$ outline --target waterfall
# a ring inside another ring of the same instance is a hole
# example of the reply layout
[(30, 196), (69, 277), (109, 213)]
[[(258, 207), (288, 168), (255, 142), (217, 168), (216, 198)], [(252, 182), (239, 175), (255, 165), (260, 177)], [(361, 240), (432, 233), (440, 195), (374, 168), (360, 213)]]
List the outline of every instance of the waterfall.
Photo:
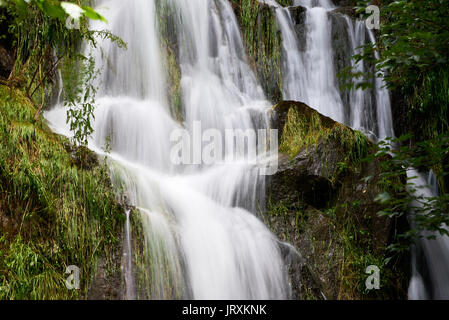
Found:
[[(380, 75), (375, 75), (372, 90), (354, 89), (350, 90), (349, 95), (346, 99), (343, 91), (339, 89), (336, 66), (334, 62), (335, 49), (332, 44), (332, 24), (330, 15), (336, 8), (330, 0), (315, 1), (311, 0), (295, 0), (293, 5), (306, 7), (305, 20), (306, 37), (304, 43), (300, 43), (297, 36), (289, 9), (281, 6), (274, 0), (258, 0), (275, 8), (276, 17), (282, 36), (283, 59), (282, 63), (283, 85), (283, 96), (285, 100), (294, 100), (304, 102), (321, 113), (362, 132), (371, 137), (375, 141), (394, 136), (389, 93)], [(360, 52), (359, 47), (369, 42), (375, 43), (373, 31), (367, 28), (364, 21), (354, 20), (347, 16), (342, 15), (338, 18), (344, 21), (348, 40), (344, 54), (348, 58)], [(368, 72), (367, 66), (362, 62), (349, 61), (355, 72)], [(356, 80), (356, 84), (362, 81)]]
[[(216, 129), (225, 136), (227, 131), (269, 129), (268, 112), (271, 106), (248, 61), (237, 20), (228, 0), (163, 0), (173, 11), (173, 22), (176, 32), (177, 59), (180, 71), (181, 102), (184, 119), (180, 122), (172, 116), (167, 83), (168, 76), (162, 49), (155, 0), (105, 0), (97, 2), (97, 8), (109, 21), (107, 28), (127, 42), (128, 50), (120, 49), (106, 39), (98, 39), (97, 48), (85, 48), (85, 55), (92, 54), (101, 72), (95, 81), (98, 91), (95, 110), (94, 131), (88, 147), (107, 158), (113, 182), (118, 192), (124, 192), (132, 205), (137, 208), (142, 225), (145, 249), (148, 256), (146, 268), (151, 278), (144, 298), (157, 299), (286, 299), (291, 296), (286, 267), (279, 246), (279, 240), (266, 228), (259, 215), (259, 207), (263, 206), (265, 179), (255, 161), (247, 161), (248, 151), (235, 150), (233, 144), (224, 138), (223, 162), (211, 164), (196, 162), (201, 156), (201, 148), (192, 147), (194, 163), (178, 165), (173, 162), (171, 134), (180, 129), (194, 137), (210, 129)], [(282, 62), (283, 94), (285, 99), (303, 101), (327, 116), (361, 130), (378, 140), (393, 135), (389, 95), (380, 78), (375, 77), (373, 91), (353, 90), (346, 96), (339, 90), (331, 36), (332, 24), (328, 16), (335, 8), (331, 1), (295, 1), (295, 5), (306, 6), (306, 31), (305, 44), (298, 40), (289, 9), (281, 7), (273, 0), (259, 0), (275, 7), (276, 16), (282, 35), (283, 58)], [(125, 279), (128, 299), (140, 297), (141, 290), (132, 265), (132, 225), (127, 212), (125, 236)], [(375, 38), (362, 22), (342, 17), (348, 33), (348, 56), (357, 52), (357, 47)], [(54, 131), (70, 136), (66, 120), (66, 107), (60, 104), (44, 114)], [(103, 23), (93, 21), (90, 28), (98, 30), (104, 29)], [(107, 141), (111, 145), (109, 154), (102, 151)], [(361, 63), (353, 67), (364, 72), (367, 67)], [(200, 141), (200, 147), (207, 143)]]
[[(108, 29), (128, 43), (128, 51), (122, 51), (106, 40), (100, 40), (97, 48), (91, 51), (102, 71), (97, 80), (98, 90), (95, 113), (95, 132), (89, 142), (89, 148), (105, 156), (102, 148), (109, 139), (111, 152), (107, 155), (115, 188), (125, 193), (130, 202), (139, 210), (143, 228), (145, 248), (149, 256), (147, 268), (151, 277), (148, 298), (153, 299), (189, 298), (194, 299), (288, 299), (290, 295), (287, 273), (277, 239), (267, 228), (257, 215), (258, 200), (262, 200), (264, 180), (257, 166), (250, 162), (242, 161), (245, 151), (231, 158), (232, 148), (226, 144), (223, 164), (177, 166), (172, 163), (170, 135), (174, 130), (185, 129), (194, 137), (198, 122), (204, 129), (213, 128), (223, 132), (230, 129), (258, 129), (267, 127), (266, 113), (270, 106), (254, 74), (248, 64), (236, 18), (228, 1), (188, 0), (166, 0), (175, 9), (181, 78), (182, 102), (185, 118), (182, 124), (172, 118), (167, 96), (166, 79), (154, 1), (136, 0), (132, 1), (106, 0), (99, 1), (97, 9), (109, 20)], [(65, 121), (66, 107), (58, 106), (44, 114), (54, 130), (70, 136)], [(92, 29), (105, 28), (98, 22), (92, 22)], [(131, 228), (127, 222), (127, 237)], [(93, 49), (86, 47), (86, 53)]]
[[(414, 300), (430, 299), (445, 300), (449, 299), (449, 271), (447, 267), (449, 264), (449, 237), (438, 233), (425, 231), (421, 236), (423, 237), (414, 245), (412, 252), (412, 275), (409, 286), (408, 295), (409, 299)], [(429, 201), (428, 198), (436, 197), (439, 193), (435, 176), (432, 171), (428, 174), (422, 173), (414, 169), (409, 169), (406, 174), (413, 184), (416, 190), (414, 191), (417, 198), (424, 197), (423, 201)], [(423, 260), (428, 270), (429, 281), (425, 281), (422, 274), (423, 264)], [(421, 207), (423, 204), (415, 200), (412, 204), (413, 207)], [(429, 236), (434, 236), (436, 239), (428, 239)], [(413, 212), (412, 214), (412, 226), (413, 224)]]

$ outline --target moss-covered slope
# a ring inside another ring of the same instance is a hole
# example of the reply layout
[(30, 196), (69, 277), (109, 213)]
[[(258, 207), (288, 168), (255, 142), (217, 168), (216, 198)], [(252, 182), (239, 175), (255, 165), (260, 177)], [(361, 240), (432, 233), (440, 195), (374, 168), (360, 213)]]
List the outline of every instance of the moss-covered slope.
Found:
[[(119, 241), (118, 237), (123, 221), (123, 209), (116, 201), (106, 167), (97, 163), (86, 164), (82, 159), (96, 158), (87, 150), (71, 148), (68, 140), (52, 133), (42, 119), (34, 120), (36, 109), (19, 90), (0, 86), (0, 295), (0, 299), (69, 299), (86, 298), (92, 281), (95, 276), (97, 262), (101, 259), (106, 262), (108, 272), (117, 274), (117, 263), (113, 261)], [(65, 281), (68, 276), (65, 272), (68, 265), (77, 265), (81, 271), (81, 290), (68, 290), (65, 285)]]

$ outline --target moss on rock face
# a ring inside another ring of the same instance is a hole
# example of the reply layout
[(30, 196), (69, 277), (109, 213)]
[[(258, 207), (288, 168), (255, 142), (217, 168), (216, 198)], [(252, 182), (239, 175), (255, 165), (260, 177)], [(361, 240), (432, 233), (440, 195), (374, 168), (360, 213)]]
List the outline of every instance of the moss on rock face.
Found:
[[(270, 100), (274, 102), (282, 100), (282, 81), (281, 66), (282, 44), (281, 34), (278, 26), (273, 8), (256, 0), (237, 0), (232, 1), (234, 9), (242, 30), (243, 38), (251, 64), (265, 92)], [(281, 4), (290, 4), (290, 1), (280, 1)]]
[[(362, 159), (375, 150), (375, 145), (361, 133), (334, 121), (302, 103), (286, 101), (275, 106), (274, 126), (282, 133), (279, 140), (280, 154), (279, 171), (268, 181), (267, 223), (280, 239), (293, 244), (300, 254), (304, 262), (296, 268), (302, 277), (300, 283), (292, 283), (296, 296), (305, 299), (320, 299), (324, 296), (328, 299), (388, 299), (406, 298), (408, 265), (406, 256), (399, 256), (389, 259), (388, 245), (394, 240), (393, 224), (407, 224), (402, 220), (393, 220), (386, 217), (380, 217), (377, 213), (383, 209), (382, 205), (375, 201), (376, 196), (383, 190), (380, 185), (382, 173), (378, 162), (366, 162)], [(369, 265), (377, 265), (381, 271), (381, 290), (366, 290), (365, 281), (368, 275), (364, 272)]]
[[(276, 127), (282, 132), (279, 143), (279, 150), (293, 158), (298, 155), (301, 150), (306, 150), (318, 146), (318, 144), (331, 145), (339, 149), (331, 151), (335, 154), (337, 150), (343, 157), (336, 159), (340, 162), (344, 162), (350, 165), (355, 165), (367, 155), (368, 150), (374, 146), (372, 142), (361, 133), (318, 113), (317, 111), (300, 102), (285, 101), (273, 106), (276, 113)], [(327, 158), (325, 162), (329, 162)]]
[(176, 9), (172, 3), (165, 1), (156, 0), (156, 5), (158, 24), (161, 36), (161, 46), (163, 54), (165, 67), (164, 69), (167, 70), (167, 95), (169, 104), (171, 107), (173, 117), (179, 121), (183, 121), (184, 115), (182, 107), (181, 94), (181, 76), (182, 78), (179, 62), (178, 42), (175, 18), (176, 13)]
[[(102, 257), (109, 274), (120, 272), (113, 260), (118, 245), (124, 218), (123, 209), (115, 199), (115, 194), (112, 188), (107, 167), (94, 162), (87, 166), (79, 163), (75, 153), (67, 152), (68, 140), (51, 132), (42, 119), (35, 121), (36, 109), (20, 91), (0, 86), (0, 186), (0, 299), (71, 299), (86, 298), (97, 269), (97, 263)], [(81, 273), (81, 290), (68, 290), (65, 285), (66, 269), (70, 265), (79, 266)], [(96, 158), (87, 150), (83, 150), (90, 155), (82, 158)], [(118, 293), (111, 293), (110, 298), (116, 297)]]
[(179, 121), (183, 121), (184, 115), (181, 98), (182, 94), (181, 89), (181, 72), (175, 52), (172, 46), (171, 46), (166, 42), (163, 48), (165, 51), (166, 67), (167, 65), (168, 75), (167, 84), (169, 105), (171, 106), (172, 114), (175, 119)]

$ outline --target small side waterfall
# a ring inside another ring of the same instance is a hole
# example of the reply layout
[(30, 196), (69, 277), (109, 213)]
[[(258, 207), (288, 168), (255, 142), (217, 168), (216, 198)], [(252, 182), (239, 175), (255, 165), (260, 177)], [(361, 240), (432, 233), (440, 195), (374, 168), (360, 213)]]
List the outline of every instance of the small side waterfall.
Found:
[[(449, 299), (449, 271), (447, 266), (449, 265), (449, 237), (440, 235), (439, 233), (424, 232), (423, 236), (414, 247), (412, 251), (412, 279), (411, 277), (408, 293), (409, 299), (414, 300), (430, 299), (443, 300)], [(423, 201), (438, 195), (438, 189), (435, 177), (433, 173), (425, 174), (413, 169), (408, 169), (407, 175), (416, 188), (415, 197), (424, 197)], [(423, 267), (423, 261), (428, 269), (428, 283), (424, 281), (422, 273)], [(411, 206), (418, 207), (424, 205), (416, 200)], [(435, 239), (427, 239), (428, 236), (435, 236)]]
[(124, 243), (123, 256), (124, 261), (122, 264), (122, 273), (124, 274), (125, 282), (125, 296), (126, 300), (134, 300), (136, 297), (136, 290), (133, 272), (132, 246), (130, 220), (130, 211), (126, 210), (125, 235)]
[[(306, 7), (305, 20), (306, 35), (304, 44), (299, 42), (289, 8), (281, 7), (275, 0), (258, 0), (274, 7), (276, 16), (282, 35), (283, 57), (282, 65), (283, 81), (283, 96), (285, 100), (294, 100), (304, 102), (317, 110), (321, 113), (358, 130), (362, 131), (375, 140), (381, 140), (385, 138), (394, 136), (389, 93), (385, 87), (382, 79), (376, 75), (373, 81), (373, 90), (354, 89), (350, 90), (348, 98), (344, 97), (343, 93), (339, 88), (337, 76), (337, 70), (334, 60), (335, 49), (332, 44), (332, 23), (329, 15), (336, 9), (331, 0), (295, 0), (293, 5)], [(348, 40), (347, 47), (345, 54), (348, 58), (358, 53), (360, 47), (368, 41), (375, 42), (374, 33), (367, 28), (364, 21), (354, 20), (345, 15), (338, 15), (339, 19), (344, 21)], [(366, 65), (361, 62), (357, 64), (349, 59), (351, 65), (355, 71), (362, 72), (368, 71)]]

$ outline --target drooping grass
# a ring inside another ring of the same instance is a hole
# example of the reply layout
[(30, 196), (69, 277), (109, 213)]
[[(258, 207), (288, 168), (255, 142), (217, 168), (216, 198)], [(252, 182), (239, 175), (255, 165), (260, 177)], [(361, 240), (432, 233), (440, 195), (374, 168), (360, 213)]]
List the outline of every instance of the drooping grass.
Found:
[[(369, 226), (372, 218), (368, 215), (362, 216), (363, 222), (357, 221), (361, 215), (354, 215), (354, 210), (359, 210), (360, 203), (356, 201), (351, 203), (342, 203), (338, 205), (339, 214), (333, 217), (332, 222), (335, 224), (335, 228), (342, 252), (342, 258), (339, 262), (338, 277), (340, 280), (339, 299), (357, 298), (364, 299), (397, 299), (406, 297), (407, 289), (407, 271), (404, 270), (400, 259), (396, 258), (391, 258), (386, 247), (380, 250), (378, 240), (373, 234), (376, 231), (361, 226)], [(369, 274), (365, 273), (369, 266), (375, 266), (379, 268), (380, 272), (380, 290), (369, 290), (366, 286), (366, 280)]]
[[(43, 120), (34, 121), (35, 108), (20, 91), (0, 86), (0, 174), (0, 217), (3, 222), (0, 226), (1, 233), (0, 252), (0, 299), (64, 299), (85, 298), (96, 269), (96, 264), (99, 258), (105, 256), (115, 248), (123, 220), (123, 210), (115, 199), (115, 195), (109, 180), (108, 170), (105, 165), (97, 165), (89, 170), (75, 165), (77, 154), (69, 154), (63, 146), (69, 144), (68, 140), (54, 134), (48, 129)], [(65, 270), (68, 265), (77, 265), (81, 271), (81, 290), (68, 290), (65, 286)]]
[[(410, 122), (419, 126), (417, 132), (425, 139), (430, 139), (449, 130), (449, 68), (442, 68), (424, 75), (422, 81), (413, 88), (413, 94), (409, 100), (410, 110)], [(421, 119), (426, 117), (427, 121), (417, 121), (417, 118)]]

